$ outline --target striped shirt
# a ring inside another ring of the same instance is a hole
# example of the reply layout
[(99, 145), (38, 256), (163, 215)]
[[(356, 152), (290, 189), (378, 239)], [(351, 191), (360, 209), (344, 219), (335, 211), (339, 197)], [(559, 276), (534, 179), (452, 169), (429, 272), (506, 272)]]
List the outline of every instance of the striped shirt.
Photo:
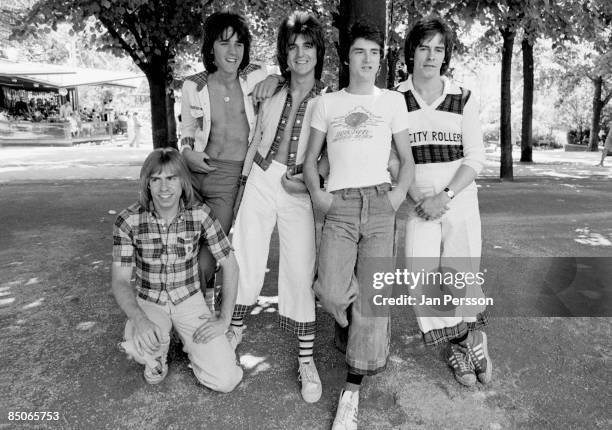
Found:
[(230, 243), (217, 220), (212, 216), (209, 208), (205, 205), (195, 205), (189, 209), (181, 208), (169, 226), (153, 212), (144, 209), (138, 202), (124, 210), (118, 215), (113, 228), (113, 249), (112, 254), (113, 262), (119, 263), (123, 266), (135, 266), (135, 283), (138, 297), (151, 302), (163, 305), (169, 301), (174, 304), (178, 304), (200, 291), (200, 283), (198, 269), (198, 255), (200, 243), (205, 244), (218, 262), (224, 259), (232, 252)]

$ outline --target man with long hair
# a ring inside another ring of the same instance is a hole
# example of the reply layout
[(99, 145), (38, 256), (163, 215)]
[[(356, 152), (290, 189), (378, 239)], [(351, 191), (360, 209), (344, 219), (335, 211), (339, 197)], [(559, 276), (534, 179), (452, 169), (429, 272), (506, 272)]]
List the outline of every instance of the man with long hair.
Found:
[[(237, 289), (238, 267), (229, 240), (207, 206), (193, 203), (193, 192), (189, 172), (178, 151), (170, 148), (160, 148), (152, 152), (145, 160), (140, 173), (140, 200), (118, 214), (113, 230), (112, 289), (117, 302), (128, 318), (125, 328), (123, 348), (132, 358), (145, 365), (144, 378), (150, 384), (158, 384), (167, 376), (168, 368), (166, 362), (172, 326), (176, 330), (189, 357), (192, 369), (198, 381), (211, 389), (222, 392), (231, 392), (242, 379), (242, 369), (236, 364), (235, 354), (225, 335), (230, 322)], [(206, 306), (200, 287), (198, 268), (198, 252), (203, 243), (225, 271), (223, 290), (225, 300), (218, 318)], [(135, 269), (135, 294), (131, 284), (132, 272)]]
[(306, 402), (318, 402), (322, 392), (321, 384), (313, 357), (313, 348), (315, 336), (315, 303), (312, 288), (315, 266), (315, 225), (311, 202), (301, 172), (310, 130), (310, 120), (315, 102), (326, 86), (320, 81), (325, 51), (323, 28), (314, 16), (297, 11), (285, 19), (279, 29), (277, 41), (277, 60), (286, 83), (279, 85), (276, 94), (260, 105), (258, 123), (245, 164), (252, 168), (243, 172), (248, 178), (234, 228), (233, 244), (241, 271), (237, 302), (228, 335), (233, 345), (240, 343), (244, 327), (243, 319), (257, 299), (263, 286), (272, 232), (277, 224), (280, 241), (278, 289), (279, 303), (279, 320), (281, 327), (297, 336), (299, 345), (298, 368), (302, 396)]
[[(249, 55), (251, 36), (245, 17), (229, 12), (217, 12), (209, 16), (204, 23), (204, 39), (201, 51), (206, 71), (187, 77), (182, 88), (181, 127), (181, 151), (192, 175), (192, 180), (197, 198), (208, 205), (227, 235), (232, 223), (234, 206), (240, 183), (240, 179), (247, 148), (255, 127), (255, 111), (251, 95), (257, 84), (267, 77), (265, 68), (257, 64), (251, 64)], [(215, 279), (216, 263), (212, 255), (203, 247), (200, 254), (199, 264), (203, 285), (207, 287), (207, 298), (211, 306)], [(269, 87), (275, 88), (279, 79), (271, 78)], [(266, 94), (265, 88), (261, 93)]]

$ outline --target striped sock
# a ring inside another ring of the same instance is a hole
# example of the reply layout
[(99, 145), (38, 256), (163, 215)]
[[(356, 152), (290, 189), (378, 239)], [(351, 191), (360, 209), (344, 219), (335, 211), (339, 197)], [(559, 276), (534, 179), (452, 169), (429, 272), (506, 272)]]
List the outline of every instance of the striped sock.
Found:
[(315, 336), (314, 333), (310, 335), (298, 336), (299, 348), (299, 363), (307, 363), (311, 361), (313, 356), (313, 348)]
[(244, 326), (243, 319), (244, 318), (238, 317), (232, 317), (231, 323), (231, 327), (241, 328)]

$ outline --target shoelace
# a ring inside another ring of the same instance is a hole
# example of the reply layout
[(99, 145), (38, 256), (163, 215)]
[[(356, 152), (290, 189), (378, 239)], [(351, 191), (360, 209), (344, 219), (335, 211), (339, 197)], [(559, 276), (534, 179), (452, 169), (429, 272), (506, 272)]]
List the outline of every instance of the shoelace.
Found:
[(450, 346), (456, 361), (461, 371), (468, 371), (472, 370), (472, 363), (468, 356), (464, 354), (460, 351), (458, 347), (454, 346)]
[(312, 383), (316, 383), (315, 370), (314, 372), (313, 366), (311, 366), (309, 362), (308, 364), (302, 364), (300, 367), (299, 375), (299, 379), (303, 382)]

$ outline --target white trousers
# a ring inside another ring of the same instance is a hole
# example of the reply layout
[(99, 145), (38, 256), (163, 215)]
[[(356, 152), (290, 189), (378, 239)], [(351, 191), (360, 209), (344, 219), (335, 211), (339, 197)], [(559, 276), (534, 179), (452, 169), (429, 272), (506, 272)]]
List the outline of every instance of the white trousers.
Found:
[[(194, 343), (193, 334), (196, 329), (204, 323), (200, 316), (211, 314), (202, 294), (199, 292), (177, 305), (169, 302), (162, 306), (137, 297), (138, 304), (150, 320), (160, 328), (164, 338), (169, 340), (172, 327), (174, 327), (181, 339), (184, 350), (188, 355), (193, 371), (198, 381), (202, 384), (213, 390), (226, 393), (232, 391), (242, 379), (243, 371), (236, 363), (235, 353), (228, 342), (226, 336), (218, 336), (206, 343)], [(128, 320), (125, 327), (124, 336), (125, 340), (132, 340), (134, 327), (132, 322)], [(167, 356), (169, 343), (168, 341), (161, 353)]]
[(281, 179), (286, 172), (286, 165), (273, 161), (266, 171), (262, 170), (258, 165), (254, 164), (249, 176), (233, 230), (233, 245), (240, 270), (237, 300), (234, 316), (243, 316), (247, 309), (255, 304), (263, 286), (268, 259), (271, 237), (275, 225), (278, 225), (279, 240), (278, 299), (280, 322), (282, 327), (299, 335), (313, 334), (315, 329), (315, 304), (312, 286), (314, 276), (316, 255), (315, 242), (315, 226), (312, 206), (308, 193), (293, 195), (286, 192), (282, 186)]
[[(435, 270), (439, 267), (446, 267), (458, 272), (466, 272), (477, 273), (480, 269), (481, 243), (481, 225), (476, 188), (469, 187), (459, 194), (449, 204), (450, 208), (441, 218), (431, 221), (427, 221), (417, 216), (415, 212), (411, 211), (407, 220), (405, 250), (407, 261), (408, 269), (414, 272)], [(470, 304), (469, 308), (458, 309), (454, 312), (460, 316), (449, 316), (450, 312), (444, 312), (440, 315), (434, 315), (430, 308), (416, 306), (415, 311), (420, 329), (423, 333), (438, 330), (455, 327), (462, 322), (476, 322), (476, 315), (486, 308)], [(465, 297), (476, 298), (485, 298), (482, 289), (478, 284), (466, 287)], [(427, 194), (427, 190), (420, 190)]]

